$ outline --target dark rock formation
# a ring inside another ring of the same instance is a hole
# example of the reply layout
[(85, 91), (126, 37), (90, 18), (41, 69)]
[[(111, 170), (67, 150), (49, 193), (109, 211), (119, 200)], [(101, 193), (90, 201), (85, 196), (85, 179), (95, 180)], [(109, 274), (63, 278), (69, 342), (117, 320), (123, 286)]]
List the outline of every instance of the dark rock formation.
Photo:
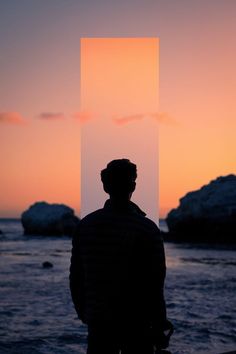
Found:
[(45, 268), (52, 268), (53, 266), (53, 264), (51, 262), (47, 261), (46, 261), (42, 263), (42, 267)]
[(74, 210), (63, 204), (49, 204), (45, 202), (37, 202), (22, 214), (21, 220), (24, 230), (24, 234), (43, 235), (71, 235), (75, 231), (78, 224), (79, 220), (74, 214)]
[(167, 217), (166, 221), (169, 229), (169, 233), (163, 236), (168, 240), (176, 241), (199, 242), (224, 242), (226, 243), (231, 242), (236, 243), (236, 175), (229, 175), (224, 177), (220, 177), (199, 189), (199, 190), (188, 193), (182, 198), (180, 200), (180, 205), (175, 209), (171, 210)]

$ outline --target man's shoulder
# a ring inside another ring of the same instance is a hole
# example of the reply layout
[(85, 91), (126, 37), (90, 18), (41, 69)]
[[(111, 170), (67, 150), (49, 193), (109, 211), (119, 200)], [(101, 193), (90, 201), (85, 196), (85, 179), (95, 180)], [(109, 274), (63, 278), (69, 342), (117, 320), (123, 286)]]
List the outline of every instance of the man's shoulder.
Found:
[(134, 213), (128, 213), (120, 214), (106, 208), (102, 208), (94, 211), (90, 213), (80, 220), (79, 227), (80, 230), (85, 229), (90, 229), (95, 227), (98, 228), (101, 226), (107, 225), (109, 229), (114, 226), (115, 227), (124, 227), (129, 231), (141, 232), (145, 234), (160, 234), (160, 230), (155, 222), (142, 214), (133, 212)]
[(145, 216), (143, 219), (144, 219), (144, 221), (149, 228), (153, 230), (159, 230), (159, 228), (157, 224), (151, 219), (149, 219), (149, 218)]
[(140, 216), (139, 219), (140, 221), (140, 225), (143, 225), (143, 229), (144, 228), (146, 232), (154, 234), (160, 234), (160, 230), (157, 224), (152, 220), (145, 216)]
[(102, 208), (97, 210), (96, 210), (90, 213), (83, 217), (80, 221), (81, 226), (84, 225), (85, 225), (94, 221), (99, 220), (102, 216), (103, 218), (104, 213), (104, 209)]

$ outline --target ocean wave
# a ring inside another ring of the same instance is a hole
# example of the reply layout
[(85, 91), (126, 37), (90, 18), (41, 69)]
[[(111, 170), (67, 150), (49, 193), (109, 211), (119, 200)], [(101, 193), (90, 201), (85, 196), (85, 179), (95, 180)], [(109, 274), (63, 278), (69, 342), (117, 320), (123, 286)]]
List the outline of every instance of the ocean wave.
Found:
[(236, 264), (236, 259), (211, 258), (210, 257), (204, 258), (188, 258), (182, 257), (181, 260), (186, 263), (195, 263), (211, 265), (231, 265), (235, 266)]

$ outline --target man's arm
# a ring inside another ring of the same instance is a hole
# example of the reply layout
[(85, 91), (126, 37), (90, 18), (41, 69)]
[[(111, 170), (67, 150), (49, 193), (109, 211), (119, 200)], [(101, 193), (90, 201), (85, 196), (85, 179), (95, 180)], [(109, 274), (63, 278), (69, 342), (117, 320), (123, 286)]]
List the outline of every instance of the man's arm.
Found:
[(156, 227), (153, 233), (152, 233), (150, 249), (151, 286), (151, 292), (152, 314), (152, 321), (154, 326), (158, 326), (160, 328), (164, 328), (167, 319), (166, 310), (166, 306), (164, 296), (164, 285), (166, 273), (166, 267), (164, 246), (162, 238), (160, 234), (160, 230)]
[(151, 260), (152, 258), (152, 265), (153, 289), (153, 294), (152, 301), (153, 305), (152, 328), (153, 342), (157, 350), (158, 349), (164, 349), (168, 347), (171, 335), (173, 334), (174, 328), (171, 322), (167, 319), (166, 306), (164, 296), (164, 285), (166, 273), (166, 269), (165, 256), (164, 246), (162, 238), (158, 229), (153, 238), (153, 250)]
[(69, 277), (70, 283), (70, 288), (72, 299), (74, 306), (79, 318), (83, 321), (84, 303), (84, 277), (83, 270), (80, 253), (79, 250), (79, 232), (78, 232), (73, 236), (72, 245), (72, 251), (70, 269), (70, 273)]

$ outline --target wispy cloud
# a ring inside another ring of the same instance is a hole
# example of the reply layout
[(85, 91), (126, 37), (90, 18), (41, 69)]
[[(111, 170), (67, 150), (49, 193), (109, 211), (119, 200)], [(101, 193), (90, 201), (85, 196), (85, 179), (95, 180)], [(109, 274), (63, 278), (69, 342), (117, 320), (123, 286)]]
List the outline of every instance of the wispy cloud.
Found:
[(76, 119), (77, 121), (78, 119), (78, 122), (82, 124), (87, 122), (93, 118), (94, 116), (95, 115), (90, 112), (89, 112), (83, 111), (85, 112), (77, 112), (73, 114), (72, 113), (72, 117)]
[(3, 123), (15, 125), (21, 125), (26, 123), (26, 121), (22, 116), (22, 115), (17, 112), (0, 112), (0, 123)]
[(151, 115), (149, 116), (157, 120), (159, 123), (169, 125), (178, 125), (177, 119), (176, 121), (169, 113), (165, 112), (159, 112), (155, 113), (149, 114)]
[(164, 112), (155, 112), (153, 113), (143, 113), (125, 116), (119, 117), (114, 117), (112, 118), (114, 123), (118, 125), (121, 125), (136, 121), (139, 121), (145, 118), (154, 119), (159, 123), (164, 124), (176, 125), (177, 123), (174, 118), (171, 117), (168, 113)]
[(121, 125), (135, 121), (138, 121), (144, 118), (146, 116), (143, 114), (134, 114), (136, 115), (131, 115), (120, 117), (113, 117), (113, 122), (118, 125)]
[(64, 119), (65, 117), (65, 115), (61, 112), (43, 112), (38, 115), (38, 118), (45, 120), (51, 120)]

